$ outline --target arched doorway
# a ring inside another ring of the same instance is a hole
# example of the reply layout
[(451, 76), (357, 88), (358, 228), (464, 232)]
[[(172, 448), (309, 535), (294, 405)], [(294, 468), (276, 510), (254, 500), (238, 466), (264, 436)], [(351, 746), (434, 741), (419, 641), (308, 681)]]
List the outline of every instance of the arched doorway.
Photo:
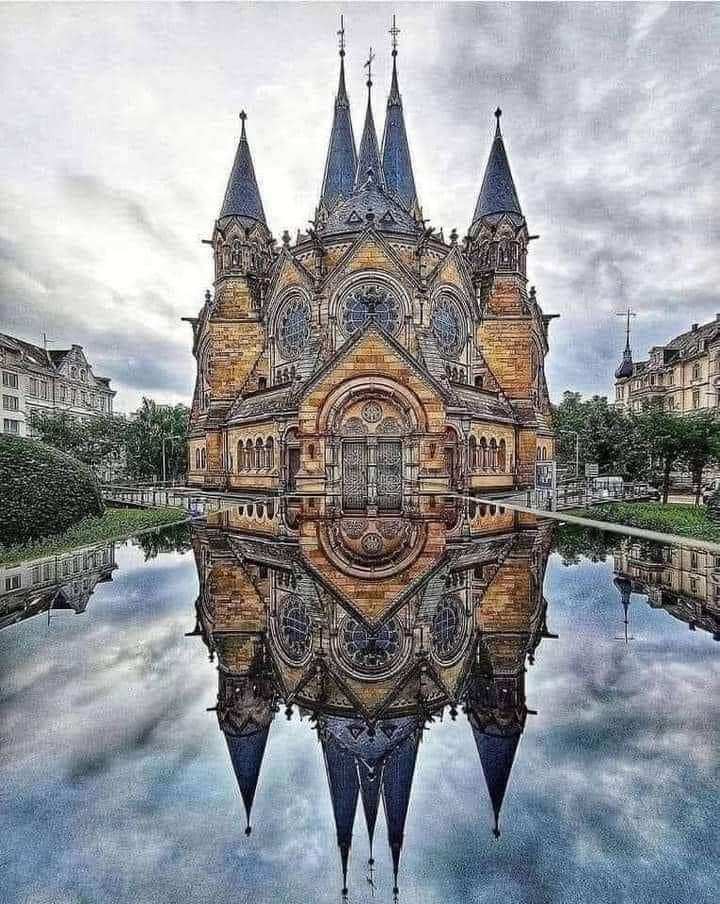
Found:
[(407, 434), (409, 426), (402, 410), (395, 402), (381, 397), (365, 397), (347, 405), (338, 420), (337, 428), (340, 440), (342, 499), (342, 510), (348, 512), (363, 512), (374, 507), (379, 512), (397, 512), (402, 509), (404, 461), (403, 456), (403, 436)]

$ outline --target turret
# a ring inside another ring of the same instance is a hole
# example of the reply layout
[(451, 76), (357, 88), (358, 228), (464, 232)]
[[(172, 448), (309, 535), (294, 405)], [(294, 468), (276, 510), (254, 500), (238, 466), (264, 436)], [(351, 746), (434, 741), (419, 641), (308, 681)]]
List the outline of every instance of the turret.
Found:
[(392, 38), (392, 57), (393, 61), (391, 85), (387, 103), (387, 108), (382, 148), (382, 169), (388, 193), (407, 210), (420, 217), (418, 202), (403, 111), (402, 101), (398, 86), (397, 65), (397, 36), (399, 32), (393, 15), (393, 25), (390, 31)]
[(340, 69), (338, 89), (335, 101), (333, 120), (326, 161), (317, 218), (321, 220), (340, 202), (349, 197), (353, 189), (357, 167), (357, 155), (351, 118), (349, 101), (346, 89), (344, 64), (345, 48), (343, 17), (341, 15), (341, 27), (338, 34), (340, 38)]

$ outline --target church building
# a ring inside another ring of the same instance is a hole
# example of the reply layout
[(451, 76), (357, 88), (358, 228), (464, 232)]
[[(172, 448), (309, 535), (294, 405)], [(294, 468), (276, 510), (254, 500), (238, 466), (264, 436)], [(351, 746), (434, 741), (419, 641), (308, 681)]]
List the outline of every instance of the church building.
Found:
[(382, 141), (378, 141), (372, 109), (371, 54), (367, 64), (365, 127), (356, 149), (346, 82), (344, 31), (340, 31), (340, 73), (321, 191), (311, 228), (292, 239), (286, 230), (278, 246), (269, 228), (250, 150), (245, 113), (241, 113), (241, 134), (224, 199), (211, 238), (215, 270), (214, 290), (192, 322), (197, 370), (188, 441), (188, 484), (204, 489), (334, 496), (341, 511), (402, 511), (404, 498), (416, 493), (501, 490), (532, 484), (536, 459), (553, 458), (550, 406), (544, 371), (550, 316), (542, 313), (534, 288), (527, 286), (527, 251), (531, 238), (510, 170), (497, 109), (494, 137), (467, 234), (462, 239), (454, 228), (447, 237), (424, 220), (414, 176), (398, 78), (396, 28), (392, 28), (392, 73)]

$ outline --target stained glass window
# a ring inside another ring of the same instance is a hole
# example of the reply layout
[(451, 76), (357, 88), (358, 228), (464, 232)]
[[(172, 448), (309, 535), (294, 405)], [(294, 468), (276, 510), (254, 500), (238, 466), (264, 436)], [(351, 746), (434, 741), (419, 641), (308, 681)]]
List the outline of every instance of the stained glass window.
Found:
[(354, 618), (347, 618), (341, 627), (340, 636), (340, 647), (343, 655), (355, 669), (368, 674), (387, 670), (394, 664), (401, 650), (401, 637), (400, 626), (395, 618), (372, 629)]
[(399, 301), (393, 293), (384, 287), (376, 285), (363, 285), (351, 291), (346, 297), (343, 303), (341, 315), (341, 322), (344, 332), (349, 335), (363, 328), (371, 321), (382, 330), (390, 334), (396, 333), (400, 324), (401, 314), (401, 307)]
[(307, 609), (301, 597), (291, 594), (286, 597), (280, 612), (280, 639), (284, 651), (289, 658), (295, 661), (301, 661), (309, 650), (311, 642), (311, 623)]
[(306, 301), (301, 296), (293, 296), (285, 304), (280, 314), (278, 323), (277, 338), (279, 350), (285, 359), (295, 359), (302, 351), (310, 335), (310, 311)]
[(441, 660), (451, 660), (457, 652), (462, 639), (463, 609), (461, 600), (455, 593), (444, 597), (440, 602), (433, 617), (431, 631), (434, 654)]
[(456, 354), (461, 348), (465, 338), (460, 307), (450, 296), (444, 295), (439, 298), (435, 304), (431, 320), (433, 333), (442, 351), (448, 354)]

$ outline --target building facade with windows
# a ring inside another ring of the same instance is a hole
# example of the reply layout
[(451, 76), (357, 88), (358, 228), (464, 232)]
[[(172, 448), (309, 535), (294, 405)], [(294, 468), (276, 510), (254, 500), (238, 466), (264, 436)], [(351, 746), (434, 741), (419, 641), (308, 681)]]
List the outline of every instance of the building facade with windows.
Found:
[(634, 363), (628, 339), (621, 364), (615, 372), (616, 403), (630, 410), (640, 411), (647, 402), (661, 403), (665, 410), (685, 414), (707, 409), (720, 411), (720, 312), (713, 321), (703, 324), (693, 324), (690, 330), (679, 335), (665, 345), (653, 347), (647, 360)]
[(2, 432), (25, 436), (31, 435), (31, 422), (33, 414), (64, 412), (81, 421), (94, 417), (112, 414), (115, 391), (111, 389), (109, 378), (96, 376), (81, 347), (77, 344), (65, 350), (49, 350), (0, 332), (0, 370), (2, 386)]
[(528, 227), (519, 202), (500, 128), (500, 116), (466, 238), (429, 228), (419, 205), (404, 120), (395, 49), (383, 141), (377, 142), (368, 76), (364, 134), (356, 151), (341, 48), (340, 77), (319, 203), (310, 229), (292, 240), (287, 230), (278, 249), (269, 230), (249, 148), (243, 112), (240, 139), (223, 203), (211, 238), (215, 269), (214, 290), (192, 322), (197, 368), (188, 442), (188, 483), (197, 487), (336, 495), (344, 510), (399, 509), (403, 494), (423, 491), (502, 489), (533, 482), (536, 457), (553, 458), (550, 406), (544, 370), (550, 317), (542, 312), (534, 289), (527, 286)]

